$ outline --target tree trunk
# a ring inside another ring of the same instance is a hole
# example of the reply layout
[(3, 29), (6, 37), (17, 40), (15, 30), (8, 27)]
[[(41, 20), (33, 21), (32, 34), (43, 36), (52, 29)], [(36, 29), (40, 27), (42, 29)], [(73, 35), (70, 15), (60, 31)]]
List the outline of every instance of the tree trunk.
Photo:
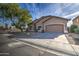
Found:
[(14, 22), (13, 15), (11, 15), (11, 20), (12, 24), (16, 24)]
[(13, 25), (13, 16), (11, 14), (11, 21)]
[(5, 27), (5, 15), (4, 17), (5, 13), (4, 15), (5, 11), (4, 10), (2, 11), (3, 15), (3, 23)]

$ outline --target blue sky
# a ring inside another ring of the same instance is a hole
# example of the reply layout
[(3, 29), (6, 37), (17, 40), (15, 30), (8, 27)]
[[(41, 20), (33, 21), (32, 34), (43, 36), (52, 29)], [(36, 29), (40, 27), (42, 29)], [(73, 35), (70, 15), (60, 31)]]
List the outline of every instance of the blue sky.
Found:
[[(31, 15), (32, 15), (32, 20), (38, 19), (39, 18), (43, 16), (51, 15), (54, 16), (58, 16), (70, 19), (72, 19), (77, 16), (79, 15), (79, 4), (77, 3), (21, 3), (19, 4), (21, 8), (28, 9), (29, 10)], [(12, 22), (9, 21), (4, 22), (9, 24)], [(3, 22), (4, 21), (0, 21), (1, 25)], [(72, 23), (70, 20), (69, 24)]]
[(21, 7), (29, 10), (32, 16), (33, 21), (34, 20), (39, 18), (43, 16), (51, 15), (54, 16), (58, 16), (68, 18), (70, 19), (77, 16), (78, 14), (79, 16), (79, 4), (75, 3), (21, 3), (20, 5)]

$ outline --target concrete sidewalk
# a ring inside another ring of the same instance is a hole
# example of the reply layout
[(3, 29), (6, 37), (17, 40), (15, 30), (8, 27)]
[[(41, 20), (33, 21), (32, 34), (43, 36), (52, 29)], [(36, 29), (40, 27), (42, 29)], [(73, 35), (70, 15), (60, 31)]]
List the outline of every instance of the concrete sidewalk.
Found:
[(23, 42), (27, 42), (31, 44), (33, 44), (44, 47), (45, 48), (47, 48), (53, 50), (60, 51), (58, 52), (70, 55), (75, 55), (73, 56), (77, 55), (75, 56), (79, 55), (79, 46), (78, 45), (74, 45), (67, 43), (62, 43), (58, 41), (54, 41), (47, 39), (40, 39), (42, 40), (37, 39), (33, 40), (35, 39), (17, 39), (23, 41)]

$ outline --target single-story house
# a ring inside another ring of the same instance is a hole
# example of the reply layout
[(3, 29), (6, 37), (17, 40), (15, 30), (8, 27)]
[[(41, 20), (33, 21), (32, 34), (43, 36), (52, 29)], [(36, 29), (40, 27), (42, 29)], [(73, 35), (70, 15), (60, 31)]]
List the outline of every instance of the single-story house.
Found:
[(73, 19), (73, 24), (79, 26), (79, 16), (78, 16)]
[(67, 32), (67, 25), (68, 19), (60, 17), (54, 16), (44, 16), (34, 21), (33, 22), (29, 29), (31, 31), (43, 32), (41, 31), (45, 32)]

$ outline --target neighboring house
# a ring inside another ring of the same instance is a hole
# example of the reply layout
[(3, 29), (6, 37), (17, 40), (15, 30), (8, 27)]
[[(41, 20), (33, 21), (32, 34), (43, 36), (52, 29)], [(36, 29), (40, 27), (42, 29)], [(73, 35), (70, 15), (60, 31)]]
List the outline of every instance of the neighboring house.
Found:
[(73, 24), (79, 26), (79, 16), (78, 16), (74, 19), (73, 20)]
[(44, 16), (42, 17), (37, 20), (33, 21), (32, 25), (30, 26), (29, 30), (32, 31), (43, 32), (41, 31), (48, 32), (67, 32), (67, 25), (68, 19), (55, 16)]

